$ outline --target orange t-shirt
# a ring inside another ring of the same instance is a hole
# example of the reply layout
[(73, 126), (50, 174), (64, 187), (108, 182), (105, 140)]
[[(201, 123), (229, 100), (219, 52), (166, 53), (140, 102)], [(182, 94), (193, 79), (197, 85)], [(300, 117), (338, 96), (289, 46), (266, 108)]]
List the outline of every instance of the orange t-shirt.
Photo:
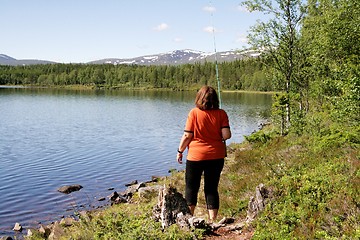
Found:
[(221, 129), (230, 127), (228, 117), (225, 111), (221, 109), (206, 110), (202, 110), (198, 108), (193, 108), (189, 113), (186, 123), (184, 131), (193, 133), (193, 138), (188, 147), (188, 152), (187, 159), (193, 161), (220, 159), (225, 157), (225, 149), (224, 144), (222, 140), (222, 136)]

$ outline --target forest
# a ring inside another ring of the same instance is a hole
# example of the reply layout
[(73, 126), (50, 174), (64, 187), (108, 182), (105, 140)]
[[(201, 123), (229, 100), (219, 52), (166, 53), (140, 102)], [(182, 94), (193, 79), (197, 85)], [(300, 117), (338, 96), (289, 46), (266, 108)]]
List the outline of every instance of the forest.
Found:
[[(21, 66), (0, 66), (0, 84), (22, 85), (49, 86), (80, 85), (107, 88), (140, 88), (144, 89), (153, 88), (162, 88), (184, 90), (194, 88), (205, 84), (216, 85), (215, 63), (207, 62), (205, 63), (188, 64), (177, 66), (170, 65), (158, 66), (120, 65), (114, 65), (104, 64), (100, 65), (86, 64), (56, 64)], [(219, 75), (224, 89), (270, 91), (272, 90), (271, 83), (265, 76), (265, 66), (260, 59), (254, 58), (245, 60), (238, 60), (231, 62), (224, 62), (219, 64)]]

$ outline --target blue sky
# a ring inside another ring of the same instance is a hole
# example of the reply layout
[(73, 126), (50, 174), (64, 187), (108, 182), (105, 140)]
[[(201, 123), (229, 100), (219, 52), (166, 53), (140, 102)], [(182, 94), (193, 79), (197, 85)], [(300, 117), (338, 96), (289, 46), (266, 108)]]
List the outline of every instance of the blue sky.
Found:
[(71, 0), (0, 0), (0, 20), (1, 24), (0, 53), (8, 55), (17, 59), (39, 59), (67, 63), (86, 62), (106, 58), (129, 58), (167, 52), (175, 50), (189, 49), (207, 52), (214, 52), (214, 46), (212, 28), (214, 26), (217, 52), (235, 49), (242, 49), (246, 44), (246, 36), (250, 26), (255, 24), (257, 19), (265, 18), (261, 13), (249, 13), (240, 6), (241, 0), (215, 0), (211, 1), (199, 0), (181, 0), (177, 1), (169, 0)]

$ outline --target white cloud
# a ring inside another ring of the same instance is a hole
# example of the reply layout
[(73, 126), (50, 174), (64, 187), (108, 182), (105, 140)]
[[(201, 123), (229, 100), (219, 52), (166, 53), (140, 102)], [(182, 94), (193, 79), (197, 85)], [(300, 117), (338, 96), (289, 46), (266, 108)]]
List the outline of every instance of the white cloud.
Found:
[(203, 9), (204, 11), (209, 12), (211, 13), (216, 11), (216, 8), (212, 6), (205, 6)]
[(163, 31), (169, 28), (169, 26), (165, 23), (161, 23), (161, 24), (155, 27), (154, 30), (159, 31)]
[(215, 32), (216, 33), (221, 32), (219, 30), (211, 26), (206, 26), (208, 27), (204, 27), (203, 30), (205, 32), (211, 33)]

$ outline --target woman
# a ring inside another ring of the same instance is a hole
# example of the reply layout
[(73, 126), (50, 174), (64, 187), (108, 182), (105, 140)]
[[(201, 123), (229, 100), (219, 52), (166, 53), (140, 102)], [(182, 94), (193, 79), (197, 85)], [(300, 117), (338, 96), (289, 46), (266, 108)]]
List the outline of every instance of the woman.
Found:
[(220, 175), (224, 165), (224, 159), (226, 155), (226, 150), (225, 141), (231, 137), (231, 134), (228, 117), (225, 111), (219, 108), (219, 100), (215, 89), (209, 86), (203, 86), (198, 92), (195, 99), (195, 103), (196, 107), (189, 112), (185, 127), (184, 133), (181, 139), (178, 150), (177, 157), (178, 162), (182, 164), (183, 151), (188, 147), (188, 152), (186, 164), (185, 182), (186, 182), (185, 198), (189, 207), (191, 214), (194, 214), (195, 209), (197, 202), (197, 197), (200, 186), (202, 173), (204, 173), (204, 188), (205, 196), (210, 222), (215, 222), (219, 207), (219, 203), (218, 184), (220, 179)]

